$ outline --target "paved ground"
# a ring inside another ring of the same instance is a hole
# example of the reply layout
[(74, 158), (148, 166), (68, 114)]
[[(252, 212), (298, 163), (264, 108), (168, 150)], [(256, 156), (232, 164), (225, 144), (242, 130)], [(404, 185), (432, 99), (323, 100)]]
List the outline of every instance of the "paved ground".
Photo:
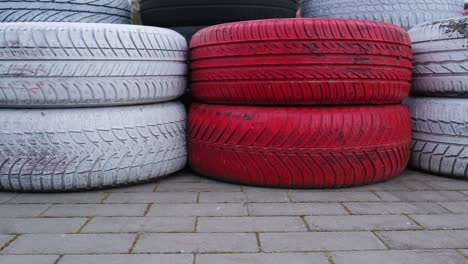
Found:
[(374, 263), (385, 264), (406, 263), (432, 263), (439, 264), (468, 263), (468, 181), (460, 181), (436, 177), (407, 170), (401, 177), (386, 183), (364, 187), (331, 191), (309, 190), (278, 190), (236, 186), (200, 178), (187, 171), (156, 183), (121, 189), (69, 194), (20, 194), (0, 193), (0, 263), (69, 264), (119, 263), (196, 264), (206, 263), (227, 264), (251, 264), (255, 263), (282, 264), (312, 264), (319, 263), (351, 264)]

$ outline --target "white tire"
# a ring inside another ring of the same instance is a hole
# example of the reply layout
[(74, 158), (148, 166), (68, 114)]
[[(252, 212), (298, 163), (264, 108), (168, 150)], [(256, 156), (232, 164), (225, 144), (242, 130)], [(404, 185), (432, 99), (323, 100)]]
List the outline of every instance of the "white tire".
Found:
[(128, 105), (169, 101), (175, 99), (183, 94), (186, 88), (187, 62), (188, 47), (184, 37), (172, 30), (160, 28), (128, 25), (101, 24), (51, 23), (0, 23), (0, 55), (2, 59), (0, 66), (0, 107), (74, 107)]
[(0, 190), (37, 192), (48, 191), (71, 191), (110, 187), (148, 181), (178, 171), (186, 165), (186, 114), (182, 103), (168, 103), (140, 106), (91, 108), (79, 109), (36, 109), (22, 110), (8, 109), (0, 110), (0, 123), (2, 127), (0, 131)]
[(104, 23), (131, 24), (131, 6), (129, 1), (125, 0), (62, 0), (58, 1), (54, 0), (0, 0), (0, 22), (65, 22), (88, 23)]
[(413, 133), (412, 154), (410, 165), (415, 168), (438, 175), (452, 177), (456, 177), (468, 179), (468, 131), (467, 127), (468, 117), (468, 100), (464, 99), (436, 98), (412, 98), (405, 101), (411, 113), (413, 124)]
[(380, 21), (397, 25), (405, 29), (409, 29), (417, 24), (446, 18), (462, 16), (464, 11), (464, 0), (370, 0), (302, 0), (302, 17), (318, 17), (339, 18), (360, 19)]
[(415, 27), (409, 31), (412, 42), (414, 56), (413, 57), (413, 69), (414, 75), (412, 92), (414, 95), (429, 96), (464, 96), (468, 96), (468, 48), (467, 44), (468, 38), (468, 17), (459, 17), (461, 18), (443, 20), (438, 22), (426, 23)]

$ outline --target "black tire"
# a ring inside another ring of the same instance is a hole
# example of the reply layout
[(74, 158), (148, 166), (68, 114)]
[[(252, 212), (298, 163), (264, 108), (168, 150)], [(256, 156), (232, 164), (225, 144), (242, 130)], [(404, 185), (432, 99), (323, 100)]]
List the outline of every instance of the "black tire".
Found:
[(296, 13), (296, 0), (142, 0), (140, 5), (142, 20), (144, 25), (160, 26), (167, 27), (213, 25), (227, 22), (271, 18), (276, 18), (295, 17)]
[(194, 35), (200, 30), (208, 26), (185, 26), (183, 27), (175, 27), (169, 28), (177, 32), (183, 36), (184, 36), (187, 41), (188, 44), (190, 44), (190, 42), (193, 36)]

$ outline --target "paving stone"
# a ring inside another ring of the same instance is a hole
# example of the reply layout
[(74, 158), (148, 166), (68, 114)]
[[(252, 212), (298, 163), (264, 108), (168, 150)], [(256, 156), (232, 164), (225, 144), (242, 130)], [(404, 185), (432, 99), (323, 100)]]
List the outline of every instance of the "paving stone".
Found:
[(451, 212), (458, 214), (468, 214), (468, 202), (439, 202), (438, 204), (449, 210)]
[(344, 208), (341, 204), (337, 203), (252, 203), (248, 205), (249, 214), (256, 216), (292, 216), (299, 215), (297, 216), (308, 215), (347, 215), (349, 214)]
[(130, 195), (125, 193), (112, 193), (105, 201), (105, 203), (130, 204), (162, 203), (174, 204), (179, 203), (195, 203), (196, 201), (197, 193), (193, 192), (166, 192), (164, 193), (134, 193)]
[(24, 194), (20, 194), (8, 202), (14, 204), (43, 204), (47, 203), (64, 204), (77, 204), (100, 203), (107, 195), (103, 193), (89, 192), (84, 192), (82, 193), (46, 193)]
[(264, 252), (286, 252), (319, 251), (346, 250), (369, 250), (384, 249), (386, 248), (379, 239), (369, 232), (312, 232), (310, 233), (263, 233), (259, 235), (261, 247)]
[(247, 202), (247, 196), (242, 192), (226, 192), (228, 193), (220, 192), (210, 192), (208, 193), (200, 193), (199, 200), (200, 203), (243, 203)]
[(308, 231), (300, 217), (200, 217), (198, 219), (197, 232), (216, 232), (220, 233), (225, 232), (301, 232)]
[(435, 175), (422, 172), (408, 169), (407, 169), (396, 179), (404, 181), (419, 181), (423, 182), (436, 181), (455, 181), (452, 179)]
[(5, 264), (27, 264), (31, 263), (32, 264), (55, 264), (55, 262), (58, 258), (60, 256), (56, 255), (0, 255), (0, 263)]
[(374, 201), (380, 201), (380, 198), (373, 193), (369, 192), (339, 192), (325, 191), (327, 192), (319, 191), (311, 191), (301, 190), (299, 191), (291, 191), (290, 196), (293, 202), (338, 202), (367, 201), (365, 202)]
[(335, 264), (357, 264), (368, 263), (391, 264), (458, 264), (463, 264), (467, 263), (467, 260), (455, 251), (406, 251), (400, 250), (398, 251), (380, 251), (340, 252), (335, 252), (331, 254)]
[(197, 233), (181, 234), (143, 234), (137, 243), (134, 249), (134, 253), (218, 253), (255, 252), (259, 251), (255, 234), (249, 233)]
[(0, 218), (3, 217), (33, 217), (39, 215), (52, 205), (48, 204), (17, 204), (19, 205), (3, 204), (5, 205), (0, 205)]
[(70, 217), (85, 216), (143, 216), (146, 209), (148, 205), (142, 204), (72, 204), (70, 205), (55, 205), (46, 210), (41, 216), (66, 216)]
[(319, 253), (273, 253), (271, 254), (259, 253), (257, 254), (209, 254), (197, 255), (195, 264), (209, 264), (213, 263), (220, 264), (257, 264), (261, 263), (276, 264), (324, 264), (329, 263), (327, 258), (325, 254)]
[(457, 214), (453, 215), (448, 214), (444, 215), (411, 215), (410, 217), (428, 229), (468, 229), (468, 214)]
[(459, 249), (458, 251), (463, 255), (466, 257), (468, 257), (468, 249)]
[(195, 217), (116, 217), (95, 217), (83, 228), (82, 233), (114, 233), (137, 232), (191, 232), (195, 231)]
[(3, 253), (10, 254), (94, 254), (117, 253), (127, 253), (135, 238), (135, 235), (131, 234), (28, 234), (19, 237), (3, 250)]
[(70, 233), (77, 232), (80, 228), (86, 222), (87, 218), (0, 218), (0, 234), (26, 234), (30, 233), (47, 234), (66, 233)]
[(167, 183), (161, 182), (156, 191), (161, 192), (187, 191), (192, 192), (236, 192), (241, 191), (240, 186), (236, 185), (216, 182), (202, 183), (179, 183), (175, 184), (171, 183)]
[(468, 230), (444, 230), (442, 231), (381, 231), (376, 233), (385, 243), (388, 246), (392, 249), (409, 249), (407, 250), (416, 249), (438, 249), (461, 248), (468, 248)]
[(239, 203), (225, 204), (214, 203), (212, 204), (154, 204), (151, 208), (147, 215), (148, 216), (242, 216), (247, 215), (247, 206), (243, 204)]
[(0, 193), (0, 203), (4, 203), (10, 200), (18, 194), (12, 193)]
[(155, 183), (151, 183), (149, 184), (143, 184), (132, 186), (125, 187), (121, 187), (109, 189), (107, 189), (99, 192), (112, 193), (152, 193), (154, 189), (155, 189), (157, 184)]
[(245, 192), (247, 197), (247, 202), (261, 203), (282, 202), (289, 202), (288, 194), (284, 191), (279, 191), (273, 190), (271, 191), (257, 191), (259, 192), (249, 191)]
[(426, 202), (433, 202), (454, 201), (468, 201), (468, 196), (467, 196), (455, 191), (417, 191), (403, 192), (399, 192), (393, 191), (395, 192), (376, 192), (377, 195), (382, 198), (383, 201), (403, 201)]
[(10, 241), (15, 237), (12, 235), (0, 235), (0, 248), (4, 247), (4, 246)]
[(362, 215), (356, 216), (309, 216), (305, 218), (311, 230), (324, 231), (362, 231), (385, 230), (414, 230), (421, 229), (418, 225), (405, 216), (391, 215)]
[(62, 258), (57, 264), (134, 264), (132, 263), (139, 264), (193, 264), (193, 256), (188, 254), (176, 255), (172, 254), (160, 254), (130, 255), (124, 255), (121, 254), (117, 255), (67, 255)]
[(435, 189), (439, 191), (443, 190), (446, 191), (459, 191), (464, 190), (464, 191), (468, 190), (468, 182), (466, 181), (454, 180), (456, 181), (431, 181), (426, 183)]
[(383, 214), (381, 215), (396, 214), (441, 214), (448, 213), (448, 210), (440, 206), (435, 203), (425, 202), (361, 202), (357, 203), (343, 203), (353, 214), (372, 215)]

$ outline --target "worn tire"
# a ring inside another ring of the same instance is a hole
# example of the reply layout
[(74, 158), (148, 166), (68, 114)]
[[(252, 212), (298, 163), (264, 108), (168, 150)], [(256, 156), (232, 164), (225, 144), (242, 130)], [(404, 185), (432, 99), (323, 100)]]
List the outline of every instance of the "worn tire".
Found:
[(0, 134), (0, 190), (41, 192), (46, 191), (72, 191), (116, 186), (148, 181), (184, 168), (186, 161), (185, 110), (181, 103), (165, 103), (144, 106), (74, 109), (22, 110), (0, 109), (0, 123), (2, 127)]
[(170, 27), (211, 25), (229, 22), (258, 19), (273, 18), (295, 17), (296, 9), (296, 4), (295, 0), (141, 0), (140, 2), (142, 21), (146, 25)]
[(427, 96), (440, 96), (445, 97), (454, 96), (458, 97), (463, 96), (468, 96), (468, 50), (466, 47), (468, 39), (468, 18), (463, 17), (422, 24), (415, 27), (409, 31), (413, 44), (414, 57), (413, 62), (414, 79), (412, 92), (414, 95)]
[(371, 21), (324, 19), (278, 19), (241, 22), (213, 26), (199, 31), (193, 38), (191, 44), (191, 87), (195, 98), (204, 102), (228, 104), (376, 104), (399, 103), (409, 94), (411, 77), (411, 45), (408, 34), (397, 26)]
[(409, 29), (418, 24), (446, 18), (457, 17), (462, 15), (464, 10), (464, 0), (420, 0), (416, 1), (400, 0), (368, 0), (364, 1), (360, 0), (302, 0), (302, 17), (313, 17), (348, 18), (380, 21), (395, 24), (405, 29)]
[(463, 178), (468, 180), (468, 131), (466, 125), (468, 121), (468, 100), (464, 99), (438, 98), (411, 98), (405, 102), (408, 106), (412, 114), (413, 132), (412, 154), (410, 165), (415, 168), (428, 172), (443, 176)]
[(188, 130), (189, 163), (194, 170), (204, 175), (220, 180), (251, 185), (277, 187), (300, 188), (331, 188), (362, 185), (383, 181), (394, 177), (404, 170), (410, 155), (411, 133), (411, 123), (408, 110), (402, 105), (355, 107), (262, 107), (228, 106), (193, 104), (190, 109)]
[(131, 24), (131, 6), (129, 0), (63, 0), (59, 1), (53, 0), (0, 0), (0, 22), (65, 22), (88, 23), (104, 23)]
[(5, 33), (0, 35), (0, 52), (2, 59), (0, 66), (0, 107), (67, 107), (90, 106), (127, 105), (168, 101), (181, 96), (186, 88), (187, 62), (188, 47), (186, 41), (180, 34), (168, 29), (125, 25), (58, 23), (0, 23), (0, 30)]

